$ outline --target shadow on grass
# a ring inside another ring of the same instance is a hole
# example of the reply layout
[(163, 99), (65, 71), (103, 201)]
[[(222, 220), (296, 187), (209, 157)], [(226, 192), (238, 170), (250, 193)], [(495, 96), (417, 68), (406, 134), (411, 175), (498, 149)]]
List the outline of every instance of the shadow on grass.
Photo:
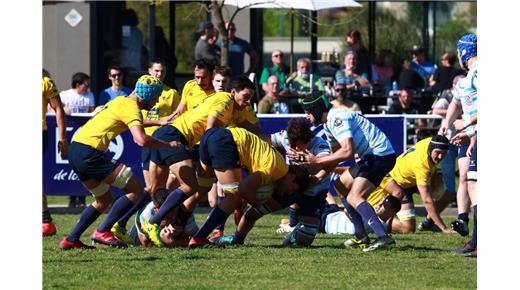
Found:
[[(84, 263), (101, 262), (104, 260), (113, 262), (120, 261), (150, 261), (152, 262), (165, 259), (163, 258), (165, 257), (153, 256), (138, 257), (132, 256), (112, 256), (106, 257), (98, 256), (90, 258), (74, 259), (67, 260), (67, 263)], [(63, 259), (47, 259), (49, 260), (44, 259), (42, 263), (63, 263)]]

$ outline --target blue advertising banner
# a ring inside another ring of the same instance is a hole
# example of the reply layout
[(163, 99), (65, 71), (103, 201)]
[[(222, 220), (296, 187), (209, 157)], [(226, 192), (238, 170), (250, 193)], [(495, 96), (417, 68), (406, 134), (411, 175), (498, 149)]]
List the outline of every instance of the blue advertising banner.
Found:
[[(62, 159), (57, 153), (57, 140), (56, 121), (54, 115), (47, 115), (47, 121), (49, 132), (49, 145), (47, 151), (43, 156), (43, 189), (49, 195), (91, 195), (82, 185), (77, 176), (73, 171), (69, 164), (67, 159)], [(135, 144), (129, 131), (126, 131), (112, 141), (106, 154), (111, 158), (115, 159), (131, 167), (134, 174), (139, 177), (144, 185), (144, 181), (141, 164), (141, 150), (139, 146)], [(368, 119), (381, 129), (387, 136), (390, 140), (397, 154), (403, 153), (404, 147), (404, 117), (396, 116), (372, 115), (366, 115)], [(305, 115), (272, 115), (262, 114), (257, 117), (259, 117), (261, 125), (265, 132), (270, 133), (278, 132), (286, 127), (288, 121), (292, 118), (301, 117)], [(76, 114), (67, 117), (67, 135), (69, 142), (76, 131), (91, 118), (91, 114)], [(318, 135), (324, 137), (322, 126), (313, 129)], [(116, 188), (112, 187), (112, 189), (116, 195), (123, 195), (122, 191)]]

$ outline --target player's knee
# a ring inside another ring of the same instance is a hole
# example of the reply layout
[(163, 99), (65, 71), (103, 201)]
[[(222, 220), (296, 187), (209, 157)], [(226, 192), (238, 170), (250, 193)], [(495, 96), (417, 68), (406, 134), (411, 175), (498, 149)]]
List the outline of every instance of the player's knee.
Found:
[[(93, 188), (92, 188), (89, 190), (93, 196), (97, 199), (100, 198), (109, 192), (110, 187), (108, 184), (101, 182), (100, 184)], [(111, 195), (109, 194), (108, 194), (109, 196)]]
[(126, 166), (127, 165), (122, 165), (121, 169), (115, 178), (112, 184), (114, 186), (121, 189), (125, 189), (125, 188), (131, 179), (133, 175), (131, 168)]
[(95, 196), (94, 204), (93, 205), (98, 211), (103, 212), (108, 208), (113, 201), (113, 198), (111, 194), (107, 192), (105, 192), (107, 193), (99, 196)]
[[(222, 185), (222, 190), (223, 196), (220, 197), (231, 196), (237, 196), (239, 192), (239, 182), (233, 182), (235, 183), (223, 184)], [(219, 194), (218, 190), (217, 193), (218, 194)]]
[(468, 171), (467, 176), (467, 181), (477, 181), (477, 171)]

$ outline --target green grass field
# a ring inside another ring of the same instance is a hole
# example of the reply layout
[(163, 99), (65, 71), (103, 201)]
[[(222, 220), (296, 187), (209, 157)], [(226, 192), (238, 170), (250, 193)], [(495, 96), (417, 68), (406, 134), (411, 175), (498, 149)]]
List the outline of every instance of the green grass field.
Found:
[[(341, 289), (475, 289), (477, 285), (477, 260), (453, 255), (450, 250), (465, 240), (457, 234), (421, 233), (406, 235), (394, 235), (397, 245), (392, 249), (366, 253), (356, 250), (347, 250), (340, 247), (347, 236), (319, 234), (312, 247), (303, 249), (280, 248), (283, 236), (274, 231), (284, 215), (276, 214), (266, 216), (259, 221), (246, 240), (246, 246), (221, 249), (209, 248), (191, 250), (183, 249), (142, 248), (114, 249), (98, 245), (96, 249), (63, 251), (58, 248), (60, 238), (69, 232), (80, 215), (62, 214), (53, 214), (58, 227), (58, 235), (43, 239), (43, 289), (74, 289)], [(82, 238), (83, 242), (90, 243), (89, 236), (94, 228), (90, 227)], [(229, 235), (234, 231), (234, 225), (229, 218), (226, 231)], [(206, 214), (200, 213), (196, 215), (199, 226), (205, 218)], [(102, 221), (103, 215), (95, 222), (96, 227)], [(446, 218), (446, 222), (451, 222), (452, 218)]]

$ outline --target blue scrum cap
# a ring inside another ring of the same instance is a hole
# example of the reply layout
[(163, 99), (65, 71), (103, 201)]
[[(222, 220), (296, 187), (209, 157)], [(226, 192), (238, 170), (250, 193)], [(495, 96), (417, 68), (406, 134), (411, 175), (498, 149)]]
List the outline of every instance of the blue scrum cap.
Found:
[(148, 105), (154, 97), (162, 92), (163, 88), (162, 82), (158, 78), (148, 75), (143, 75), (137, 80), (135, 88), (135, 93), (143, 100), (146, 105)]
[(477, 56), (477, 35), (475, 34), (468, 34), (461, 37), (457, 44), (457, 50), (461, 59), (463, 66), (467, 68), (467, 62), (469, 58)]

